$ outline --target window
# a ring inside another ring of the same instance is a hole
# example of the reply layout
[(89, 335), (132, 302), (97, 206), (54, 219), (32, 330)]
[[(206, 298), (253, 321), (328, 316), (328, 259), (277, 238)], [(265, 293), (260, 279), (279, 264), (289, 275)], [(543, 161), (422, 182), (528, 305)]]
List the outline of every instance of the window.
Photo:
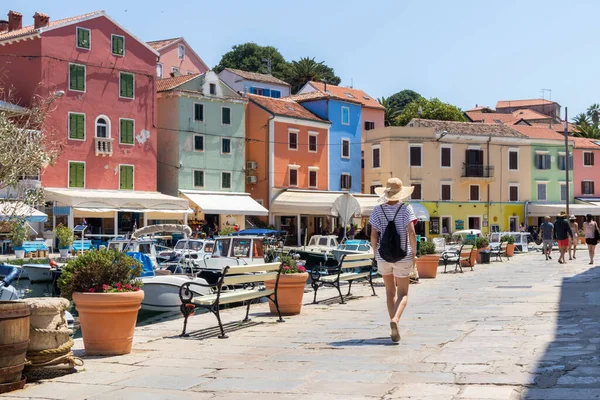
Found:
[(341, 180), (341, 189), (344, 190), (350, 190), (352, 185), (352, 179), (351, 175), (346, 173), (343, 173), (342, 172), (340, 182)]
[(232, 256), (237, 258), (241, 257), (242, 258), (248, 258), (250, 255), (251, 245), (252, 241), (249, 239), (234, 239), (232, 242), (232, 248), (233, 252)]
[(210, 83), (209, 86), (209, 91), (210, 95), (216, 95), (216, 84), (214, 83)]
[(429, 224), (429, 234), (432, 235), (438, 235), (439, 233), (439, 231), (440, 217), (430, 217)]
[(158, 63), (156, 69), (158, 79), (163, 77), (163, 65), (160, 63)]
[[(558, 159), (558, 164), (559, 170), (564, 171), (566, 170), (566, 154), (562, 153), (564, 154), (559, 154)], [(568, 167), (571, 172), (573, 169), (573, 158), (572, 154), (569, 154), (569, 163)]]
[(298, 148), (298, 132), (296, 131), (288, 131), (288, 149), (293, 150), (297, 150)]
[(551, 156), (548, 154), (536, 154), (535, 158), (536, 168), (536, 169), (541, 170), (549, 170), (551, 167)]
[(378, 182), (373, 182), (373, 184), (374, 185), (370, 186), (370, 194), (376, 194), (375, 189), (383, 186)]
[(512, 202), (518, 202), (519, 200), (519, 186), (514, 184), (510, 184), (512, 185), (509, 185), (509, 201)]
[(583, 165), (587, 167), (590, 166), (594, 166), (594, 153), (592, 152), (583, 152)]
[(375, 123), (371, 121), (365, 121), (364, 128), (365, 126), (365, 130), (371, 130), (375, 129)]
[(231, 152), (231, 139), (227, 138), (222, 138), (221, 141), (221, 153), (224, 154), (230, 154)]
[(180, 59), (184, 59), (185, 57), (185, 46), (180, 44), (179, 46), (178, 44), (178, 56)]
[(413, 192), (411, 195), (410, 199), (413, 200), (422, 200), (422, 187), (421, 183), (413, 183), (412, 185), (414, 188)]
[(508, 154), (509, 160), (509, 170), (512, 171), (518, 171), (519, 169), (519, 165), (518, 154), (519, 156), (518, 150), (509, 150)]
[(130, 165), (120, 165), (120, 173), (119, 177), (120, 185), (120, 190), (133, 190), (134, 186), (134, 167)]
[(308, 135), (309, 142), (308, 151), (311, 152), (317, 152), (317, 134), (313, 134), (309, 132), (309, 137)]
[(341, 107), (342, 113), (342, 124), (345, 125), (350, 125), (350, 111), (349, 107)]
[(194, 120), (197, 121), (204, 121), (204, 108), (203, 104), (199, 103), (194, 103)]
[(315, 169), (310, 169), (309, 167), (309, 187), (312, 188), (317, 188), (318, 184), (318, 171)]
[(441, 150), (441, 164), (440, 164), (442, 168), (450, 168), (451, 166), (451, 148), (449, 147), (441, 147), (440, 152)]
[(203, 188), (204, 186), (204, 171), (202, 170), (193, 170), (193, 186), (197, 188)]
[(221, 175), (221, 188), (224, 189), (231, 189), (231, 172), (222, 172)]
[(582, 194), (587, 195), (591, 195), (595, 194), (594, 187), (594, 181), (582, 181), (581, 186), (582, 184)]
[(222, 107), (222, 124), (225, 125), (230, 125), (231, 123), (231, 109), (228, 107)]
[(480, 217), (468, 217), (468, 229), (474, 229), (479, 230), (481, 225), (480, 224)]
[(85, 162), (69, 162), (69, 188), (85, 188)]
[(538, 183), (537, 186), (537, 199), (541, 201), (546, 201), (547, 199), (546, 191), (547, 185), (546, 183)]
[(342, 139), (342, 155), (341, 153), (342, 158), (346, 158), (349, 159), (350, 157), (350, 141), (347, 139)]
[(560, 197), (561, 201), (565, 201), (567, 197), (567, 188), (565, 183), (561, 183), (560, 186)]
[(281, 96), (281, 91), (277, 90), (271, 90), (271, 97), (274, 98), (280, 98)]
[(450, 234), (451, 231), (452, 233), (452, 217), (441, 217), (442, 223), (442, 234)]
[(97, 138), (109, 138), (110, 136), (110, 126), (105, 117), (98, 117), (96, 120), (96, 131), (95, 133)]
[(380, 160), (380, 146), (378, 145), (372, 147), (372, 168), (379, 168), (381, 167)]
[(77, 27), (76, 30), (77, 42), (76, 47), (80, 49), (83, 49), (88, 50), (91, 48), (90, 33), (91, 31), (88, 29)]
[(421, 158), (422, 154), (422, 148), (421, 146), (417, 146), (411, 145), (410, 147), (409, 145), (410, 164), (408, 164), (412, 167), (420, 167), (422, 166), (422, 162)]
[(449, 184), (441, 184), (441, 200), (444, 201), (451, 201), (451, 185)]
[(85, 114), (73, 113), (69, 113), (68, 129), (69, 133), (69, 139), (80, 140), (85, 140)]
[(263, 95), (263, 89), (258, 87), (250, 87), (250, 93), (253, 94), (259, 95)]
[(296, 187), (294, 186), (298, 186), (298, 169), (296, 168), (290, 168), (289, 171), (289, 186)]
[(74, 91), (78, 91), (85, 92), (86, 74), (86, 69), (85, 65), (75, 64), (69, 64), (69, 89)]
[(172, 67), (171, 70), (172, 73), (176, 75), (177, 74), (181, 71), (180, 70), (178, 67)]
[(469, 196), (469, 200), (472, 201), (479, 201), (480, 199), (479, 185), (470, 185)]
[(200, 152), (204, 151), (204, 136), (202, 135), (194, 135), (194, 151), (196, 151)]
[(120, 72), (120, 84), (119, 82), (120, 97), (125, 98), (134, 98), (134, 75), (132, 74)]
[(128, 119), (120, 119), (120, 129), (119, 140), (121, 144), (134, 144), (134, 120)]
[(124, 55), (124, 40), (125, 40), (124, 36), (115, 35), (111, 35), (112, 39), (111, 40), (112, 42), (111, 51), (113, 55), (122, 56)]

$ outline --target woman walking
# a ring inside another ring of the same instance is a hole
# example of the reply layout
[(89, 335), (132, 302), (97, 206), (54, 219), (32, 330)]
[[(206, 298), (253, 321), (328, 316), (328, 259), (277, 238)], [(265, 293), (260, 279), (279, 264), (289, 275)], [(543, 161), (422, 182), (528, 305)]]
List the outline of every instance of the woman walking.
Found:
[(572, 238), (571, 242), (569, 246), (569, 260), (576, 259), (576, 252), (578, 241), (578, 228), (579, 230), (578, 224), (576, 221), (576, 217), (572, 214), (569, 219), (569, 224), (571, 228), (572, 234)]
[[(375, 188), (376, 194), (380, 196), (380, 205), (374, 208), (370, 218), (370, 223), (372, 227), (371, 236), (371, 244), (375, 252), (378, 269), (383, 278), (386, 290), (387, 309), (390, 317), (391, 336), (392, 342), (400, 342), (399, 322), (408, 300), (409, 279), (412, 269), (416, 246), (416, 235), (413, 223), (416, 219), (412, 206), (401, 202), (412, 194), (414, 187), (405, 187), (399, 178), (390, 178), (387, 183), (385, 188)], [(401, 248), (389, 248), (389, 242), (397, 238)], [(395, 232), (391, 230), (395, 226)]]
[(598, 244), (598, 227), (597, 223), (593, 219), (592, 214), (586, 214), (586, 220), (583, 225), (586, 243), (588, 245), (588, 249), (590, 260), (589, 264), (593, 266), (593, 260), (594, 258), (596, 245)]

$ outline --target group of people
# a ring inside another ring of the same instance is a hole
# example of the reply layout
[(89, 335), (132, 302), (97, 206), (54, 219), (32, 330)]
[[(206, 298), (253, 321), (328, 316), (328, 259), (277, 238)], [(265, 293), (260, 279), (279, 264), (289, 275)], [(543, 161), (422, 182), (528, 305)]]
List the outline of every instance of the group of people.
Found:
[[(558, 262), (562, 264), (566, 263), (565, 257), (568, 252), (569, 260), (576, 259), (576, 252), (579, 233), (579, 226), (574, 215), (567, 218), (567, 212), (561, 211), (553, 224), (549, 216), (545, 216), (545, 222), (540, 225), (539, 234), (542, 239), (542, 251), (547, 261), (553, 257), (551, 255), (554, 242), (556, 239), (559, 249), (559, 255)], [(583, 224), (583, 231), (588, 249), (590, 266), (594, 263), (595, 250), (600, 238), (600, 231), (596, 222), (591, 214), (587, 214), (585, 222)]]

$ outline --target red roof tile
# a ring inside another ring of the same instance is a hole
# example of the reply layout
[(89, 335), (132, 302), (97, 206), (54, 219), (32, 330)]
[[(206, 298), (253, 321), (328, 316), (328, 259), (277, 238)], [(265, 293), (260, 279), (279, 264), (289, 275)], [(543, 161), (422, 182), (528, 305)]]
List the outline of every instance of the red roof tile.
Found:
[(525, 121), (532, 120), (545, 119), (549, 119), (553, 118), (549, 116), (535, 111), (530, 109), (521, 109), (519, 110), (515, 111), (511, 114), (518, 120), (521, 119), (527, 120)]
[(320, 118), (296, 102), (290, 99), (290, 97), (282, 98), (272, 98), (264, 96), (248, 94), (248, 98), (254, 103), (269, 111), (275, 115), (308, 120), (326, 123), (330, 122)]
[(166, 91), (171, 90), (199, 76), (200, 74), (191, 74), (187, 75), (183, 75), (169, 78), (159, 79), (156, 80), (156, 88), (157, 92), (162, 92)]
[(183, 38), (179, 37), (178, 38), (174, 38), (161, 40), (151, 41), (147, 42), (147, 44), (153, 48), (158, 51), (159, 50), (176, 42)]
[(57, 20), (50, 20), (48, 26), (41, 28), (36, 28), (32, 25), (26, 26), (20, 29), (7, 32), (0, 33), (0, 41), (19, 38), (19, 37), (28, 36), (48, 30), (59, 26), (65, 24), (73, 23), (96, 15), (100, 15), (104, 13), (103, 11), (96, 11), (89, 13), (85, 14), (66, 18)]
[(322, 83), (320, 82), (311, 81), (308, 84), (312, 85), (316, 90), (322, 93), (328, 93), (336, 97), (345, 101), (357, 102), (366, 107), (380, 109), (384, 110), (385, 109), (377, 100), (360, 89), (350, 88)]
[(498, 101), (496, 105), (496, 109), (500, 108), (517, 107), (523, 107), (539, 105), (552, 104), (558, 104), (555, 102), (543, 99), (525, 99), (523, 100), (518, 100)]
[(493, 124), (496, 123), (496, 124), (501, 123), (507, 125), (512, 125), (518, 122), (518, 121), (513, 114), (493, 113), (486, 113), (479, 111), (466, 111), (465, 113), (469, 119), (473, 122), (480, 122)]
[[(560, 121), (562, 122), (553, 122), (552, 124), (548, 123), (533, 123), (529, 122), (530, 125), (535, 127), (539, 127), (548, 128), (560, 133), (564, 133), (564, 121)], [(576, 132), (577, 130), (575, 125), (569, 122), (568, 127), (568, 132), (571, 133)]]
[(249, 80), (259, 82), (269, 83), (283, 85), (287, 86), (291, 86), (290, 84), (275, 77), (271, 75), (263, 74), (235, 69), (229, 68), (224, 69), (243, 78)]
[(557, 132), (551, 129), (547, 128), (531, 126), (521, 125), (512, 125), (511, 128), (530, 138), (535, 139), (560, 140), (564, 140), (564, 136)]
[(600, 141), (593, 139), (576, 137), (570, 136), (569, 140), (574, 142), (575, 146), (575, 148), (580, 149), (591, 149), (600, 150), (600, 144), (599, 146)]

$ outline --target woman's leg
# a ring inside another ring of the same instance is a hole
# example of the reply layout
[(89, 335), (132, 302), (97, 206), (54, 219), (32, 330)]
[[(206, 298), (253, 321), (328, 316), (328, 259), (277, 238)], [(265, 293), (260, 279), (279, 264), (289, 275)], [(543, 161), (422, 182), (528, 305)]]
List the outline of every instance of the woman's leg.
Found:
[(397, 295), (395, 305), (395, 309), (393, 314), (391, 318), (394, 322), (398, 323), (406, 307), (408, 299), (409, 282), (409, 278), (407, 277), (400, 278), (396, 276), (395, 280), (395, 284), (397, 288)]
[(593, 259), (594, 255), (595, 247), (594, 245), (588, 244), (588, 249), (589, 257), (590, 259), (589, 264), (592, 264), (593, 263)]
[(382, 275), (386, 291), (386, 302), (389, 315), (391, 320), (394, 317), (396, 308), (395, 303), (396, 305), (396, 292), (397, 294), (396, 283), (393, 274), (386, 275)]
[(576, 252), (577, 246), (579, 239), (580, 238), (574, 238), (573, 241), (573, 259), (576, 259)]

